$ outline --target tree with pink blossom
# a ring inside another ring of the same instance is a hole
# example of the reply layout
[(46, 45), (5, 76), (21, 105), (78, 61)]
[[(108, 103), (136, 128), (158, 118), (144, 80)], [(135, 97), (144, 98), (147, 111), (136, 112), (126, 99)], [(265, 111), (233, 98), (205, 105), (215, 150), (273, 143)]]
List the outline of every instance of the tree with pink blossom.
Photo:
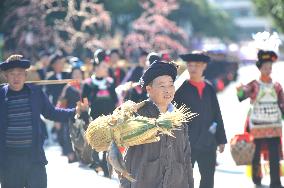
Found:
[(136, 53), (138, 49), (143, 49), (147, 51), (166, 52), (172, 54), (182, 53), (186, 51), (186, 47), (185, 46), (188, 39), (187, 34), (172, 21), (166, 18), (173, 10), (178, 9), (179, 5), (177, 0), (140, 0), (139, 2), (145, 11), (142, 14), (138, 19), (134, 21), (132, 25), (133, 29), (133, 32), (126, 36), (123, 45), (125, 52), (127, 56), (131, 56)]
[[(34, 57), (38, 52), (38, 50), (45, 50), (51, 47), (62, 50), (68, 53), (72, 53), (79, 56), (82, 54), (82, 50), (87, 49), (93, 50), (98, 47), (104, 47), (105, 40), (108, 40), (106, 32), (110, 30), (111, 23), (111, 19), (108, 12), (104, 10), (103, 4), (100, 4), (93, 0), (67, 0), (24, 0), (25, 2), (20, 6), (15, 8), (6, 14), (2, 24), (7, 26), (4, 31), (7, 48), (11, 48), (13, 51), (17, 51), (23, 54), (27, 57)], [(8, 0), (5, 2), (9, 3)]]

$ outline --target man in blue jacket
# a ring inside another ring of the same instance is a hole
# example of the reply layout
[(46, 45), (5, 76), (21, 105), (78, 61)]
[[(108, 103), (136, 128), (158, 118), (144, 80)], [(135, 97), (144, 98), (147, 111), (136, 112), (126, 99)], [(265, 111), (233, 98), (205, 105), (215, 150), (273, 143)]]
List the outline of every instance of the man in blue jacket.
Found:
[(47, 162), (43, 148), (44, 134), (40, 124), (40, 115), (42, 115), (48, 119), (62, 122), (74, 117), (76, 111), (79, 112), (88, 106), (79, 103), (76, 109), (63, 109), (55, 108), (49, 101), (46, 95), (42, 92), (41, 88), (30, 84), (25, 84), (27, 74), (26, 69), (30, 67), (30, 61), (26, 60), (20, 55), (12, 55), (7, 60), (0, 64), (1, 71), (3, 71), (8, 83), (1, 88), (0, 89), (0, 175), (2, 188), (22, 188), (26, 187), (31, 188), (47, 188), (47, 176), (45, 166)]

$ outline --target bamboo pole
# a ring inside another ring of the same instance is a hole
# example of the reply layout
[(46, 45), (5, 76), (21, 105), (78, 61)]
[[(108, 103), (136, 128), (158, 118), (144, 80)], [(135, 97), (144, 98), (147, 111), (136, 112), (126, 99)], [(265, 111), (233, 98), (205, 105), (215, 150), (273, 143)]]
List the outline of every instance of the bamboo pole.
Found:
[(30, 83), (38, 85), (45, 85), (60, 84), (66, 84), (72, 82), (79, 82), (79, 80), (75, 79), (65, 79), (61, 80), (47, 80), (31, 81), (27, 81), (24, 83)]

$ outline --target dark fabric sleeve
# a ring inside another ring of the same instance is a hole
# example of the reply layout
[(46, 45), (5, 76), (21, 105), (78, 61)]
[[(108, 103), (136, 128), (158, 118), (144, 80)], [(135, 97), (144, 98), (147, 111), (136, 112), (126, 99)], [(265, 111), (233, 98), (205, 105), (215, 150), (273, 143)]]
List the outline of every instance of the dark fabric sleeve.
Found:
[(283, 89), (280, 83), (276, 82), (275, 84), (275, 88), (277, 93), (278, 103), (280, 109), (282, 113), (282, 118), (284, 115), (284, 96)]
[(89, 125), (91, 118), (88, 112), (82, 112), (80, 115), (80, 119), (82, 119), (85, 123), (85, 125)]
[(68, 103), (68, 90), (70, 90), (70, 86), (68, 85), (64, 86), (64, 87), (58, 99), (58, 101), (57, 105), (58, 107), (58, 103), (64, 101), (62, 100), (66, 100)]
[[(47, 85), (46, 88), (46, 93), (48, 96), (48, 97), (52, 96), (52, 104), (55, 105), (56, 105), (61, 94), (62, 90), (65, 85), (66, 84), (57, 84), (53, 85), (54, 84), (50, 85)], [(53, 76), (49, 77), (48, 80), (58, 80), (54, 74)], [(62, 74), (62, 78), (65, 79), (67, 79), (63, 76), (66, 74)]]
[[(50, 85), (46, 85), (45, 89), (46, 87), (46, 93), (48, 97), (52, 95), (52, 86)], [(52, 76), (50, 77), (48, 77), (47, 80), (51, 80), (56, 79)]]
[(132, 72), (131, 76), (128, 81), (137, 82), (138, 82), (141, 76), (139, 73), (139, 69), (137, 68), (135, 68)]
[(251, 82), (246, 85), (243, 85), (237, 88), (237, 96), (240, 102), (250, 97), (252, 97), (252, 96), (255, 91), (255, 83), (256, 81), (255, 80)]
[(60, 97), (61, 97), (66, 99), (68, 96), (68, 91), (70, 90), (70, 86), (68, 85), (66, 85), (66, 87), (65, 85), (63, 89)]
[(98, 91), (98, 87), (90, 84), (89, 83), (85, 83), (83, 86), (82, 95), (82, 99), (86, 98), (90, 101), (94, 100)]
[(174, 100), (173, 100), (175, 104), (179, 107), (183, 104), (182, 98), (180, 93), (182, 92), (180, 92), (183, 85), (176, 91), (174, 98)]
[[(129, 147), (126, 153), (126, 155), (124, 159), (126, 164), (126, 168), (129, 173), (137, 180), (137, 179), (139, 175), (138, 173), (139, 169), (135, 167), (141, 167), (141, 164), (143, 161), (141, 157), (143, 156), (143, 152), (145, 152), (144, 147), (143, 145), (136, 145), (138, 146), (133, 146)], [(158, 117), (160, 113), (157, 107), (151, 102), (147, 100), (148, 101), (144, 101), (144, 106), (143, 106), (139, 109), (138, 109), (137, 113), (140, 115), (151, 118), (156, 118)], [(132, 183), (123, 177), (121, 177), (120, 180), (120, 188), (129, 188), (134, 186), (130, 184)]]
[(84, 83), (82, 91), (82, 98), (89, 98), (90, 90), (90, 88), (88, 84), (86, 83)]
[(42, 92), (41, 91), (42, 109), (42, 115), (46, 118), (54, 121), (63, 122), (67, 122), (69, 119), (74, 117), (75, 115), (75, 108), (71, 109), (67, 109), (57, 108), (52, 105), (45, 94)]
[(228, 143), (227, 142), (226, 134), (225, 132), (224, 125), (220, 108), (216, 93), (214, 90), (210, 90), (212, 91), (213, 101), (213, 106), (215, 114), (214, 117), (216, 124), (217, 122), (216, 137), (217, 145), (224, 144)]
[[(126, 155), (124, 159), (126, 166), (127, 171), (133, 176), (135, 174), (131, 174), (131, 168), (132, 160), (130, 160), (134, 157), (133, 155), (133, 151), (132, 153), (133, 148), (130, 147), (130, 149), (129, 147)], [(131, 182), (124, 177), (122, 176), (119, 177), (120, 184), (119, 188), (131, 188)]]
[(136, 81), (134, 76), (136, 68), (137, 67), (131, 67), (133, 68), (129, 69), (127, 73), (125, 78), (123, 79), (126, 79), (126, 82), (133, 81), (131, 82), (136, 82), (137, 80)]
[(125, 70), (121, 69), (121, 73), (119, 74), (121, 74), (120, 78), (120, 82), (125, 78), (126, 74)]
[(66, 101), (70, 101), (70, 100), (72, 97), (72, 91), (71, 86), (69, 86), (66, 88), (66, 92), (64, 98), (68, 100)]
[(4, 170), (2, 166), (0, 164), (0, 182), (4, 182), (3, 181)]
[(184, 133), (185, 143), (186, 141), (184, 150), (185, 154), (185, 158), (186, 168), (188, 173), (188, 177), (189, 183), (188, 181), (189, 187), (190, 188), (194, 188), (193, 170), (192, 168), (191, 157), (191, 148), (189, 140), (188, 127), (186, 124), (184, 127)]
[(64, 108), (72, 108), (76, 107), (76, 104), (79, 100), (80, 102), (80, 99), (78, 100), (77, 101), (74, 95), (74, 91), (72, 90), (72, 86), (68, 86), (66, 89), (65, 94), (66, 95), (62, 98), (65, 99), (66, 103), (66, 107)]
[(111, 85), (108, 89), (110, 93), (111, 97), (112, 98), (114, 103), (117, 104), (118, 100), (118, 98), (117, 94), (115, 90), (115, 86), (116, 85), (112, 84)]

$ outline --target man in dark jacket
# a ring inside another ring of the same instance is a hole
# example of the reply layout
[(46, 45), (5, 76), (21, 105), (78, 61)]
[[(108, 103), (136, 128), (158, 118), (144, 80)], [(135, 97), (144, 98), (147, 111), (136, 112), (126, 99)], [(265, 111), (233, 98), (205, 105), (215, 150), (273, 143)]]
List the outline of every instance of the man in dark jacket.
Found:
[(187, 68), (190, 76), (190, 80), (185, 81), (177, 91), (174, 100), (178, 105), (184, 104), (199, 115), (190, 122), (189, 123), (189, 139), (191, 146), (191, 151), (192, 166), (194, 167), (195, 162), (198, 162), (199, 170), (201, 175), (200, 188), (214, 188), (214, 175), (216, 163), (216, 150), (218, 146), (221, 153), (222, 153), (227, 142), (222, 118), (217, 98), (216, 93), (211, 84), (203, 79), (203, 73), (210, 59), (208, 56), (202, 53), (194, 53), (192, 54), (187, 54), (179, 56), (187, 63)]
[[(188, 140), (188, 129), (186, 125), (180, 129), (174, 131), (175, 138), (170, 136), (165, 135), (161, 136), (159, 142), (152, 143), (129, 147), (126, 154), (125, 159), (127, 170), (136, 180), (136, 182), (132, 183), (122, 177), (121, 182), (121, 188), (193, 188), (193, 180), (190, 153), (190, 146)], [(145, 101), (145, 105), (136, 112), (143, 116), (153, 118), (158, 118), (159, 115), (168, 111), (172, 111), (174, 107), (171, 102), (173, 99), (175, 92), (174, 83), (177, 73), (176, 65), (159, 61), (156, 61), (148, 68), (141, 78), (141, 84), (143, 89), (146, 89), (149, 96), (149, 100)]]
[[(51, 75), (47, 76), (48, 81), (49, 80), (57, 80), (68, 79), (70, 78), (70, 74), (66, 72), (63, 72), (65, 62), (66, 62), (65, 58), (61, 52), (56, 52), (51, 56), (50, 61), (50, 67), (52, 70)], [(57, 105), (58, 99), (65, 85), (66, 84), (52, 84), (46, 86), (46, 93), (51, 100), (53, 105)], [(52, 130), (52, 132), (56, 134), (57, 138), (57, 140), (62, 148), (64, 147), (64, 130), (59, 122), (54, 122), (54, 126)]]
[(113, 78), (114, 80), (115, 86), (119, 86), (123, 80), (126, 74), (124, 69), (123, 68), (119, 66), (119, 62), (121, 58), (121, 55), (119, 49), (112, 49), (109, 51), (107, 51), (107, 53), (105, 57), (106, 59), (110, 64), (109, 72), (109, 76)]
[[(135, 84), (135, 83), (139, 81), (139, 80), (143, 74), (151, 64), (155, 61), (160, 61), (161, 59), (160, 55), (158, 53), (154, 52), (152, 52), (148, 54), (145, 53), (147, 52), (143, 52), (140, 56), (139, 61), (139, 65), (134, 68), (134, 70), (130, 70), (131, 74), (129, 81)], [(130, 100), (137, 103), (147, 99), (148, 98), (146, 90), (144, 90), (139, 86), (141, 85), (136, 85), (138, 86), (133, 87), (126, 92), (125, 99), (123, 100)], [(146, 56), (147, 54), (147, 58), (145, 60), (144, 56)]]
[[(48, 99), (46, 95), (42, 92), (41, 88), (30, 84), (25, 84), (27, 74), (26, 69), (30, 67), (30, 61), (23, 59), (21, 55), (14, 55), (9, 57), (6, 61), (0, 64), (0, 68), (4, 73), (5, 77), (7, 78), (8, 84), (4, 85), (0, 90), (0, 164), (1, 186), (3, 188), (22, 188), (26, 187), (33, 188), (47, 188), (47, 178), (45, 166), (47, 163), (43, 148), (44, 134), (41, 126), (40, 125), (40, 114), (51, 120), (61, 121), (62, 122), (74, 117), (75, 113), (75, 109), (64, 109), (54, 108)], [(84, 106), (79, 105), (77, 107), (79, 113)], [(86, 104), (84, 108), (88, 106)]]
[[(63, 72), (65, 62), (66, 62), (65, 58), (61, 53), (57, 52), (51, 56), (50, 65), (52, 69), (53, 73), (46, 78), (49, 80), (57, 80), (68, 79), (70, 78), (70, 74), (66, 72)], [(57, 104), (58, 100), (64, 86), (64, 84), (58, 84), (54, 85), (48, 85), (46, 88), (46, 92), (49, 97), (52, 97), (52, 104), (55, 105)]]

